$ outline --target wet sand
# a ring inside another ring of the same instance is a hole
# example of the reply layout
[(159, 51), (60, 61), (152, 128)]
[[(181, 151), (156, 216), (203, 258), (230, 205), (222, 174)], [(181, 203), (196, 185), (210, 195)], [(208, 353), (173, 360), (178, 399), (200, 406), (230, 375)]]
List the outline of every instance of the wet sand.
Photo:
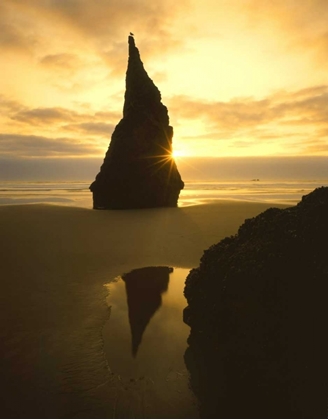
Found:
[(215, 203), (172, 209), (157, 209), (118, 211), (102, 211), (45, 205), (0, 206), (1, 259), (0, 356), (3, 389), (1, 395), (2, 417), (81, 418), (112, 417), (121, 418), (184, 418), (197, 417), (197, 407), (192, 395), (179, 393), (181, 376), (173, 373), (165, 381), (165, 387), (148, 377), (129, 378), (119, 374), (105, 357), (103, 330), (111, 314), (106, 299), (109, 287), (103, 287), (119, 275), (140, 267), (159, 266), (190, 268), (198, 266), (203, 250), (225, 237), (235, 233), (242, 222), (275, 205), (232, 201), (219, 201)]

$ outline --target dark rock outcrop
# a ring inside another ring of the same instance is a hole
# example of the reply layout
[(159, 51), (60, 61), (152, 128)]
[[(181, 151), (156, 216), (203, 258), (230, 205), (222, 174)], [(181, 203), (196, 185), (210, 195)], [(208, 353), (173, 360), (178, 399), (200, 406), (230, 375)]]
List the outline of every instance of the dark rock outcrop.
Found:
[(327, 337), (328, 245), (328, 187), (322, 187), (303, 197), (297, 206), (285, 209), (271, 208), (252, 219), (246, 220), (235, 236), (226, 238), (206, 251), (201, 259), (199, 268), (192, 270), (186, 280), (185, 293), (189, 305), (184, 312), (184, 321), (192, 327), (185, 358), (187, 366), (191, 373), (191, 386), (201, 401), (201, 417), (212, 418), (327, 418)]
[(169, 124), (169, 119), (167, 109), (161, 102), (161, 94), (145, 70), (133, 37), (129, 35), (129, 57), (126, 78), (126, 87), (123, 117), (114, 130), (109, 147), (99, 173), (90, 188), (93, 194), (94, 209), (122, 209), (156, 207), (176, 207), (180, 191), (184, 186), (172, 155), (172, 145), (173, 129)]

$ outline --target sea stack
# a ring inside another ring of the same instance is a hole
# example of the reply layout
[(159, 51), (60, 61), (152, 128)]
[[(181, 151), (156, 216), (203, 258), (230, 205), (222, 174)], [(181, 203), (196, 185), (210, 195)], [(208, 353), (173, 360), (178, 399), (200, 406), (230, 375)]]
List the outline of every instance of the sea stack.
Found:
[(131, 34), (128, 38), (129, 52), (128, 66), (126, 74), (126, 86), (123, 116), (113, 132), (110, 144), (101, 168), (90, 188), (93, 194), (93, 209), (128, 209), (162, 207), (177, 207), (179, 194), (184, 185), (172, 155), (172, 145), (173, 129), (169, 124), (168, 109), (162, 104), (160, 92), (148, 75), (143, 66), (138, 49), (135, 44), (134, 38)]

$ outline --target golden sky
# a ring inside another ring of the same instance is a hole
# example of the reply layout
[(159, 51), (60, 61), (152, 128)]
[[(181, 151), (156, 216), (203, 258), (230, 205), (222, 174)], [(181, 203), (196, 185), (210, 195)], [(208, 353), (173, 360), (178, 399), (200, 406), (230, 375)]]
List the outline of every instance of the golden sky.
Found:
[(147, 72), (161, 92), (163, 103), (168, 107), (171, 124), (174, 128), (173, 146), (177, 154), (191, 156), (277, 156), (328, 155), (328, 0), (99, 0), (0, 0), (0, 123), (0, 156), (11, 158), (59, 158), (104, 157), (113, 129), (122, 116), (127, 60), (127, 39), (129, 32), (133, 33)]

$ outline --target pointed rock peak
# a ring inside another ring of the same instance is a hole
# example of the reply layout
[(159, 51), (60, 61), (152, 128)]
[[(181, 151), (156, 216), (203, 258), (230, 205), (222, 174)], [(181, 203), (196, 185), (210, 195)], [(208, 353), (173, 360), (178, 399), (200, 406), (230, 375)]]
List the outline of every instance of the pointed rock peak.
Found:
[[(151, 110), (151, 108), (158, 105), (165, 109), (163, 114), (167, 113), (166, 108), (161, 102), (161, 95), (159, 90), (148, 75), (141, 60), (139, 51), (135, 44), (135, 38), (130, 34), (128, 38), (129, 50), (129, 54), (128, 65), (126, 75), (126, 84), (125, 101), (123, 111), (123, 115), (126, 116), (128, 111), (135, 107)], [(164, 122), (168, 124), (168, 120)]]
[(139, 51), (136, 45), (134, 36), (130, 34), (128, 38), (128, 62), (127, 75), (130, 73), (134, 73), (137, 68), (142, 69), (143, 72), (148, 76), (144, 68), (143, 64), (141, 60)]
[(102, 166), (90, 188), (93, 194), (94, 209), (118, 209), (160, 207), (176, 207), (180, 191), (184, 186), (175, 162), (172, 158), (172, 145), (173, 129), (169, 124), (168, 110), (161, 100), (161, 94), (145, 70), (132, 33), (128, 37), (129, 52), (128, 65), (126, 75), (126, 87), (123, 111), (123, 117), (114, 130), (111, 141)]
[(130, 34), (128, 38), (129, 52), (129, 57), (137, 55), (140, 59), (140, 55), (138, 49), (135, 44), (135, 40), (133, 36), (131, 35)]

